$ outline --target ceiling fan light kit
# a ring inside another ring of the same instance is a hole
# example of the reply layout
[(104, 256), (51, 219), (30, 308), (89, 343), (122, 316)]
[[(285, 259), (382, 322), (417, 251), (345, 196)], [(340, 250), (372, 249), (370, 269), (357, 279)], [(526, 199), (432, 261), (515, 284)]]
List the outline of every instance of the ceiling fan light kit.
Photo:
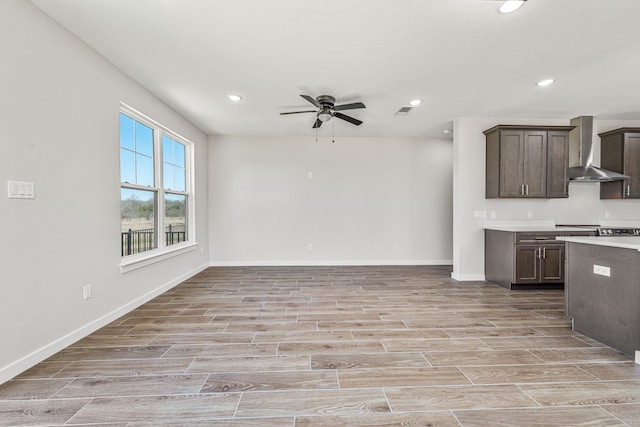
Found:
[(304, 99), (316, 107), (318, 110), (309, 110), (279, 113), (283, 115), (306, 113), (316, 113), (316, 120), (312, 128), (318, 129), (324, 122), (331, 120), (331, 118), (336, 117), (343, 120), (358, 126), (364, 122), (342, 113), (339, 111), (366, 108), (366, 106), (361, 102), (352, 103), (339, 105), (335, 105), (335, 97), (328, 95), (321, 95), (314, 99), (314, 98), (308, 95), (299, 95)]
[(327, 122), (328, 121), (333, 117), (330, 112), (322, 111), (317, 113), (317, 118), (323, 122)]

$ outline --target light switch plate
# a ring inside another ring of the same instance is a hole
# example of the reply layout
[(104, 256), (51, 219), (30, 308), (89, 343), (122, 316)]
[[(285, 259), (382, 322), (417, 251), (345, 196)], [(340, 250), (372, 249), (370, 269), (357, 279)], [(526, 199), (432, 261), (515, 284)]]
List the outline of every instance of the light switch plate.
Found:
[(35, 199), (35, 186), (33, 182), (13, 181), (7, 181), (8, 193), (8, 198), (13, 199)]

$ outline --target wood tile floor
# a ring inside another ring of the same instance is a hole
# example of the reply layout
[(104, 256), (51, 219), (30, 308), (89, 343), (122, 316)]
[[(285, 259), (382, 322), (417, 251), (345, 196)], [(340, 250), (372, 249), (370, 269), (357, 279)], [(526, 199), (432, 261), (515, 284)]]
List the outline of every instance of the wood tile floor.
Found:
[(181, 426), (613, 426), (640, 426), (640, 368), (627, 356), (570, 330), (570, 322), (563, 314), (563, 292), (559, 290), (510, 291), (486, 282), (452, 282), (449, 267), (247, 267), (208, 269), (56, 355), (0, 387), (0, 426), (26, 425)]

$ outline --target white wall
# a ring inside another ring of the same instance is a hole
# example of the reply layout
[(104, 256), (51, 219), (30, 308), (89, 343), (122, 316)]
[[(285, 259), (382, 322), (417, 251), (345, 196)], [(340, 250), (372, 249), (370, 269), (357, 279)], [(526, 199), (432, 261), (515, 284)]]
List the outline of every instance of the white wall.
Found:
[[(554, 221), (558, 224), (596, 224), (605, 220), (605, 211), (610, 215), (609, 221), (624, 223), (624, 221), (640, 220), (640, 200), (599, 200), (599, 183), (569, 183), (569, 198), (561, 199), (485, 199), (485, 139), (483, 131), (499, 124), (546, 125), (569, 125), (569, 120), (547, 120), (465, 117), (454, 121), (454, 214), (453, 261), (454, 269), (452, 277), (458, 280), (484, 280), (484, 237), (483, 226), (485, 220), (473, 218), (474, 211), (496, 211), (498, 221)], [(640, 127), (640, 121), (622, 121), (600, 120), (594, 119), (594, 165), (600, 165), (600, 139), (596, 134), (622, 127)], [(528, 211), (533, 211), (533, 219), (527, 219)]]
[(259, 265), (438, 264), (451, 263), (452, 193), (452, 145), (450, 140), (421, 140), (378, 138), (337, 138), (333, 144), (328, 137), (315, 142), (314, 135), (307, 137), (292, 138), (210, 137), (210, 210), (212, 260), (215, 265)]
[[(1, 0), (0, 6), (0, 181), (4, 189), (8, 180), (33, 181), (36, 189), (36, 200), (8, 200), (5, 193), (0, 196), (0, 383), (32, 365), (165, 288), (172, 286), (208, 265), (207, 172), (207, 136), (134, 82), (31, 4), (21, 0)], [(204, 251), (196, 250), (124, 275), (119, 270), (119, 104), (125, 102), (193, 141), (196, 153), (196, 233)], [(93, 284), (93, 298), (82, 301), (82, 286)]]

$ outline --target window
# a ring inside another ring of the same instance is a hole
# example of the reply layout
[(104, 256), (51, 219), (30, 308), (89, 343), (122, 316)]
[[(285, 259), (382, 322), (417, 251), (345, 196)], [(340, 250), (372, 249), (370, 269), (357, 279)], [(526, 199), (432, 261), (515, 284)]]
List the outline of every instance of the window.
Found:
[(139, 113), (123, 107), (120, 113), (120, 166), (121, 188), (121, 255), (124, 257), (152, 250), (161, 251), (173, 245), (189, 241), (190, 227), (189, 215), (192, 198), (189, 180), (191, 143)]

